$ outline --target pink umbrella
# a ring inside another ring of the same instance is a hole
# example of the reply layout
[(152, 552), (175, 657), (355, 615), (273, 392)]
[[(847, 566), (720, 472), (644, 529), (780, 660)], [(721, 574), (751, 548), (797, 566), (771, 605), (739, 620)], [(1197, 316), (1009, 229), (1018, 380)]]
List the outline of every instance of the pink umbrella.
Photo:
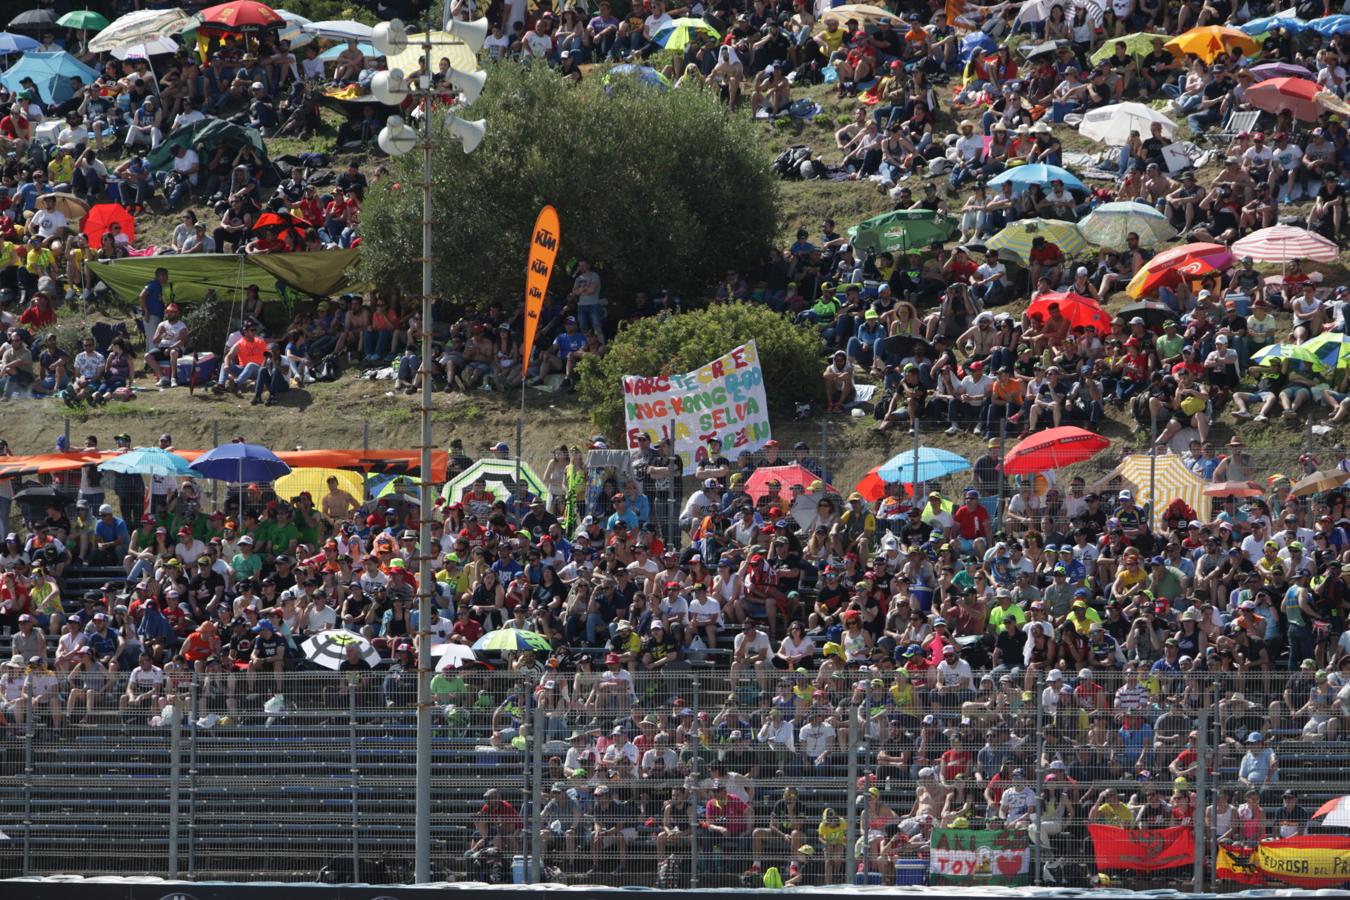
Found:
[[(806, 489), (814, 482), (820, 480), (819, 476), (802, 466), (795, 464), (756, 468), (747, 480), (744, 490), (756, 503), (768, 493), (769, 481), (779, 481), (779, 494), (790, 503), (790, 490), (793, 485), (799, 485)], [(826, 491), (834, 491), (827, 484)]]
[(1249, 88), (1246, 94), (1248, 101), (1256, 108), (1275, 114), (1288, 111), (1299, 121), (1316, 122), (1322, 114), (1330, 109), (1336, 111), (1336, 107), (1345, 105), (1335, 95), (1322, 89), (1318, 84), (1305, 78), (1287, 77), (1277, 77), (1263, 81)]

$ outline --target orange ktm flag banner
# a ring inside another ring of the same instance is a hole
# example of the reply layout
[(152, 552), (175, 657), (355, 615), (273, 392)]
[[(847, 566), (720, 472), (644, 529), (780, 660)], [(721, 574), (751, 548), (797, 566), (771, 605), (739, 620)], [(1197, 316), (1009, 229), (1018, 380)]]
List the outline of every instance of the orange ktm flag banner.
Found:
[(555, 260), (560, 236), (560, 225), (557, 211), (550, 205), (545, 205), (538, 215), (532, 233), (527, 273), (523, 343), (523, 367), (528, 368), (545, 296)]

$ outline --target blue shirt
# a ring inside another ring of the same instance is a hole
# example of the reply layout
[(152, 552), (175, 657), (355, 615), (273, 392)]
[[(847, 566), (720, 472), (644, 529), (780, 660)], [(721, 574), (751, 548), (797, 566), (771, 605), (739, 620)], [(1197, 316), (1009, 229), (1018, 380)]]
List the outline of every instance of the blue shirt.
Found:
[(558, 350), (560, 355), (565, 357), (584, 348), (586, 344), (586, 337), (578, 331), (571, 334), (564, 332), (555, 338), (554, 343)]
[(630, 530), (634, 530), (639, 526), (639, 521), (638, 517), (630, 507), (628, 510), (621, 514), (616, 512), (609, 517), (606, 523), (606, 531), (613, 531), (616, 524), (620, 521), (626, 522)]
[(99, 542), (126, 542), (129, 537), (128, 530), (123, 519), (116, 517), (110, 523), (105, 521), (100, 517), (94, 527), (94, 534)]
[(160, 317), (164, 316), (165, 306), (163, 299), (163, 285), (156, 279), (152, 279), (144, 288), (146, 310), (149, 316)]

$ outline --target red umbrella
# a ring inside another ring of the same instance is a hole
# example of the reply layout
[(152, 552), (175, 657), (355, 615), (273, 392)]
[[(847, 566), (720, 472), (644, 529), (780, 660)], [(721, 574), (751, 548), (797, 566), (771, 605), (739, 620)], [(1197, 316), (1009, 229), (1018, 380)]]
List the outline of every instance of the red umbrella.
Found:
[[(819, 476), (802, 466), (795, 464), (756, 468), (746, 482), (744, 490), (756, 503), (768, 492), (768, 482), (777, 480), (780, 484), (779, 494), (787, 500), (792, 486), (796, 484), (808, 489), (812, 483), (820, 480)], [(833, 487), (825, 484), (825, 490), (833, 492)]]
[(113, 203), (94, 205), (81, 223), (81, 230), (88, 240), (91, 248), (97, 248), (103, 235), (113, 223), (118, 224), (129, 241), (135, 241), (135, 219), (123, 206)]
[(285, 25), (285, 20), (271, 8), (254, 0), (236, 0), (205, 9), (199, 14), (203, 24), (218, 28), (238, 31), (263, 29), (268, 27)]
[(282, 238), (289, 233), (299, 244), (303, 245), (308, 231), (313, 230), (315, 226), (305, 219), (289, 213), (278, 213), (268, 211), (259, 216), (251, 230), (255, 233), (259, 233), (268, 228), (277, 228), (277, 237)]
[(1213, 497), (1248, 497), (1263, 496), (1265, 492), (1262, 486), (1256, 482), (1246, 481), (1219, 482), (1208, 486), (1204, 490), (1205, 495)]
[(1069, 321), (1071, 327), (1081, 326), (1095, 328), (1100, 334), (1109, 334), (1112, 329), (1111, 317), (1096, 300), (1071, 292), (1052, 292), (1039, 295), (1027, 308), (1027, 314), (1039, 313), (1048, 320), (1050, 306), (1057, 305), (1062, 316)]
[(1326, 98), (1337, 99), (1334, 94), (1327, 93), (1315, 82), (1305, 78), (1291, 77), (1278, 77), (1265, 80), (1248, 89), (1246, 96), (1254, 107), (1273, 114), (1289, 111), (1296, 120), (1314, 123), (1327, 109)]
[(1011, 475), (1026, 475), (1060, 468), (1089, 459), (1110, 445), (1109, 438), (1075, 426), (1061, 426), (1031, 435), (1021, 441), (1008, 452), (1003, 463), (1004, 473)]
[(886, 484), (879, 476), (880, 465), (872, 468), (858, 483), (854, 490), (861, 494), (869, 502), (874, 502), (885, 496)]

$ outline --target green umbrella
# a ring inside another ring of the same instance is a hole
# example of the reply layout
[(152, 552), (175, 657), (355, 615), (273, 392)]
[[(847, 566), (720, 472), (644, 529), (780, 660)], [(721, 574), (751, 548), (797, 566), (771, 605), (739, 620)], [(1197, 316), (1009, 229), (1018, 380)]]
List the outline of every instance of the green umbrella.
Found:
[(475, 650), (517, 651), (534, 650), (547, 653), (551, 651), (551, 642), (544, 636), (533, 631), (504, 628), (488, 632), (477, 640), (471, 647)]
[(927, 247), (932, 242), (943, 242), (952, 238), (959, 226), (958, 219), (932, 210), (913, 209), (909, 210), (896, 210), (873, 217), (848, 230), (848, 234), (856, 251), (882, 253), (898, 249), (904, 251)]
[(672, 21), (653, 35), (652, 41), (667, 50), (682, 51), (690, 45), (695, 35), (704, 34), (716, 39), (722, 37), (718, 31), (701, 18), (683, 17)]
[(103, 15), (95, 11), (87, 10), (75, 10), (67, 13), (57, 20), (57, 25), (68, 28), (91, 31), (98, 31), (107, 27), (111, 23)]
[(1090, 61), (1095, 64), (1103, 61), (1114, 54), (1117, 43), (1123, 42), (1131, 56), (1144, 56), (1152, 52), (1152, 42), (1156, 38), (1166, 42), (1172, 40), (1172, 35), (1149, 33), (1135, 33), (1122, 38), (1112, 39), (1107, 39), (1099, 49), (1090, 57)]

